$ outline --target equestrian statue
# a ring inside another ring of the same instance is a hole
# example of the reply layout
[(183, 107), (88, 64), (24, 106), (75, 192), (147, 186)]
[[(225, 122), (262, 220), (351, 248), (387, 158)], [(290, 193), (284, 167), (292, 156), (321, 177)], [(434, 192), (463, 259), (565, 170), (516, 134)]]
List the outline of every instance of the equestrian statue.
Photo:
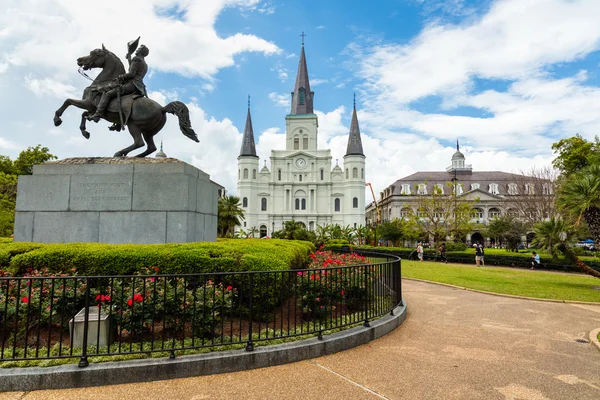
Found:
[(84, 91), (82, 99), (67, 99), (55, 113), (54, 122), (56, 127), (62, 123), (61, 116), (68, 107), (72, 105), (85, 110), (81, 116), (80, 131), (87, 140), (91, 136), (86, 129), (86, 120), (98, 122), (101, 118), (114, 124), (108, 129), (119, 131), (127, 127), (134, 140), (132, 145), (118, 151), (114, 156), (121, 157), (136, 149), (143, 147), (145, 142), (147, 148), (136, 157), (144, 157), (157, 150), (153, 137), (163, 128), (166, 122), (166, 112), (178, 116), (180, 129), (184, 135), (194, 141), (199, 142), (198, 138), (191, 126), (188, 109), (185, 104), (179, 101), (174, 101), (163, 107), (158, 103), (148, 97), (143, 79), (148, 69), (145, 58), (150, 53), (145, 45), (138, 46), (139, 38), (128, 43), (128, 51), (126, 58), (129, 64), (129, 72), (125, 71), (124, 65), (116, 55), (105, 48), (92, 50), (89, 55), (77, 58), (80, 74), (91, 80), (84, 71), (100, 67), (101, 72)]

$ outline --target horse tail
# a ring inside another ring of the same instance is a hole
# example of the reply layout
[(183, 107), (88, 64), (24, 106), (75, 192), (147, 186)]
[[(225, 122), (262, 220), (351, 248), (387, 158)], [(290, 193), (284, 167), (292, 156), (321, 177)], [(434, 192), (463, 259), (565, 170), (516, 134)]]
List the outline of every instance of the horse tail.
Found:
[(161, 108), (163, 113), (169, 113), (177, 116), (179, 120), (179, 125), (182, 132), (185, 136), (196, 142), (199, 142), (197, 135), (192, 128), (189, 116), (189, 111), (186, 105), (179, 101), (174, 101)]

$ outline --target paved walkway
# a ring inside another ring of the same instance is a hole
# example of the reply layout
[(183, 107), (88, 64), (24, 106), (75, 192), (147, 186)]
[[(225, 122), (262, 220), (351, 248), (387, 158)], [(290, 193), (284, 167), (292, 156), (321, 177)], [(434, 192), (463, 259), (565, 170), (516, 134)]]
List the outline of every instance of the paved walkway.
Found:
[(268, 368), (236, 373), (149, 383), (66, 390), (0, 394), (0, 400), (11, 399), (215, 399), (505, 399), (545, 400), (550, 399), (600, 399), (600, 351), (590, 343), (580, 343), (575, 340), (587, 339), (590, 331), (600, 327), (600, 306), (552, 303), (500, 297), (414, 281), (404, 281), (404, 297), (408, 304), (408, 317), (402, 326), (383, 338), (352, 350), (308, 361)]

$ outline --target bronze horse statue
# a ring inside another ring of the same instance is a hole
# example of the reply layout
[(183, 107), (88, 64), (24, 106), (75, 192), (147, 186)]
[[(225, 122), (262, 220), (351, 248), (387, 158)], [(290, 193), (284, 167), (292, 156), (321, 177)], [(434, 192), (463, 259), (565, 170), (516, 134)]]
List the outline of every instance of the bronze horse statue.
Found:
[[(136, 156), (144, 157), (157, 150), (153, 137), (165, 126), (167, 112), (178, 116), (180, 129), (184, 135), (194, 141), (199, 142), (198, 138), (191, 126), (188, 109), (185, 104), (179, 101), (174, 101), (163, 107), (155, 101), (149, 98), (137, 95), (127, 95), (121, 97), (120, 102), (116, 99), (112, 100), (104, 115), (104, 119), (114, 124), (111, 130), (122, 130), (121, 122), (125, 124), (134, 140), (132, 145), (118, 151), (114, 156), (117, 157), (126, 156), (129, 152), (147, 145), (146, 150)], [(98, 68), (102, 69), (90, 86), (85, 89), (81, 100), (75, 99), (67, 99), (55, 113), (53, 125), (58, 126), (62, 123), (61, 116), (66, 109), (72, 105), (85, 110), (82, 114), (80, 128), (82, 135), (88, 140), (90, 135), (86, 128), (86, 121), (88, 116), (95, 111), (103, 91), (115, 85), (118, 81), (118, 77), (126, 72), (123, 63), (115, 54), (107, 50), (103, 45), (101, 49), (92, 50), (89, 55), (78, 58), (77, 63), (80, 69), (87, 70)], [(126, 122), (123, 121), (123, 114), (126, 118)]]

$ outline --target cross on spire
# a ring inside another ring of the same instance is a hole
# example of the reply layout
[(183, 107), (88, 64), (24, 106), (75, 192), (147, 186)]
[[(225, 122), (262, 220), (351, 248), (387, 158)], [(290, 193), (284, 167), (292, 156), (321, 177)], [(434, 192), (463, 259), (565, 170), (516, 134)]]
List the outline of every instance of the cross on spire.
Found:
[(248, 107), (250, 110), (250, 95), (248, 95)]
[(459, 151), (459, 142), (457, 138), (457, 151)]
[(353, 103), (354, 107), (355, 109), (356, 107), (356, 94), (354, 93)]
[(307, 36), (303, 31), (301, 34), (302, 35), (298, 35), (302, 37), (302, 46), (304, 46), (304, 37)]

